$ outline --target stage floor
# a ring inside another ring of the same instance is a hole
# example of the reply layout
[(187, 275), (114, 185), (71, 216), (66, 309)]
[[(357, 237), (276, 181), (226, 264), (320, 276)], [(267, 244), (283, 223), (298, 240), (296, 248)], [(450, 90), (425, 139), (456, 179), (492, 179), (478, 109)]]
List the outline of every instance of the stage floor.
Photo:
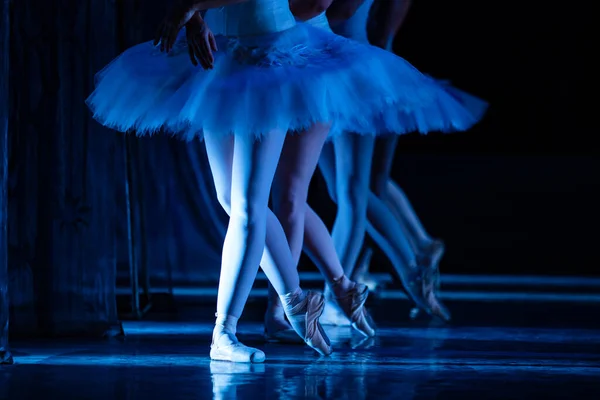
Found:
[(319, 358), (307, 347), (266, 344), (262, 341), (260, 320), (265, 301), (260, 297), (252, 298), (239, 328), (241, 338), (247, 344), (264, 349), (268, 358), (266, 364), (252, 365), (211, 362), (208, 355), (214, 305), (208, 301), (199, 304), (182, 306), (176, 319), (150, 315), (151, 320), (125, 323), (126, 341), (90, 342), (78, 340), (12, 342), (16, 365), (0, 367), (0, 399), (147, 399), (151, 398), (178, 399), (434, 399), (600, 399), (600, 323), (597, 302), (566, 301), (479, 301), (475, 299), (448, 302), (456, 318), (451, 325), (446, 325), (433, 321), (409, 321), (407, 314), (409, 307), (406, 301), (388, 296), (370, 303), (380, 327), (378, 337), (366, 342), (346, 328), (327, 328), (336, 350), (330, 358)]

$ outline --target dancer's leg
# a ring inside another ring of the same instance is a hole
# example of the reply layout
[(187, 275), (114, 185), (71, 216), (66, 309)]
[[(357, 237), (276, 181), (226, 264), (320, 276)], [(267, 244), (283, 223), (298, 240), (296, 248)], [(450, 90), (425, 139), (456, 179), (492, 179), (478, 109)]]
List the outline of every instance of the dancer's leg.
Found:
[[(307, 197), (308, 188), (318, 160), (318, 156), (329, 131), (329, 125), (316, 124), (310, 129), (300, 134), (291, 135), (286, 139), (272, 188), (273, 209), (285, 232), (295, 266), (297, 266), (302, 249), (305, 224), (305, 217), (308, 208)], [(292, 328), (285, 319), (284, 311), (279, 297), (273, 286), (269, 283), (268, 307), (265, 316), (265, 330), (268, 337), (279, 340), (294, 341), (294, 337), (288, 330)], [(340, 277), (344, 274), (340, 265), (337, 272), (335, 264), (332, 264), (331, 279)], [(269, 262), (264, 257), (261, 263), (263, 267)], [(325, 230), (328, 238), (329, 233)]]
[[(222, 264), (217, 303), (217, 322), (213, 336), (211, 355), (213, 359), (243, 362), (264, 362), (264, 352), (241, 345), (235, 336), (237, 320), (240, 316), (254, 281), (265, 243), (268, 215), (268, 198), (271, 184), (283, 143), (284, 135), (276, 132), (256, 141), (246, 137), (224, 138), (209, 134), (205, 137), (208, 156), (219, 200), (230, 216), (230, 220), (223, 248)], [(317, 312), (309, 313), (313, 309), (322, 309), (318, 296), (305, 296), (299, 287), (299, 281), (283, 232), (280, 227), (280, 238), (275, 237), (272, 241), (280, 244), (269, 251), (281, 264), (271, 263), (273, 267), (265, 269), (265, 273), (285, 300), (286, 306), (294, 316), (309, 317), (318, 332), (316, 336), (324, 341), (325, 337), (319, 328)], [(306, 337), (306, 327), (300, 327), (299, 333)], [(330, 352), (328, 342), (325, 353)], [(276, 218), (270, 225), (276, 224)]]
[(398, 139), (398, 135), (389, 135), (382, 137), (377, 137), (374, 145), (373, 156), (373, 162), (371, 172), (371, 180), (370, 184), (372, 192), (379, 196), (385, 195), (387, 184), (390, 180), (391, 170), (395, 156)]
[[(229, 214), (230, 218), (223, 248), (222, 262), (217, 309), (217, 313), (240, 317), (256, 275), (265, 244), (267, 222), (268, 198), (273, 178), (285, 136), (280, 134), (267, 135), (258, 142), (246, 137), (221, 138), (216, 135), (207, 134), (205, 138), (207, 153), (219, 200)], [(299, 279), (292, 273), (273, 281), (274, 285), (281, 285), (277, 290), (287, 294), (299, 288)]]
[(394, 212), (398, 217), (403, 226), (409, 234), (415, 245), (416, 251), (423, 251), (428, 248), (435, 239), (430, 236), (424, 227), (417, 214), (404, 191), (394, 181), (389, 180), (385, 188), (382, 199)]
[[(335, 166), (335, 151), (333, 142), (327, 142), (324, 147), (319, 162), (320, 170), (327, 184), (327, 190), (333, 202), (337, 204)], [(348, 278), (354, 281), (365, 284), (371, 292), (377, 288), (377, 282), (367, 277), (371, 258), (373, 253), (372, 249), (363, 246), (352, 276)], [(305, 250), (316, 264), (324, 263), (324, 260), (319, 260), (318, 255), (323, 253), (309, 248), (308, 241), (305, 236)], [(315, 243), (317, 246), (319, 243)]]
[[(394, 216), (381, 200), (368, 190), (369, 181), (355, 181), (352, 185), (352, 175), (348, 173), (352, 168), (370, 172), (370, 158), (361, 162), (361, 157), (366, 158), (364, 155), (368, 149), (367, 144), (360, 147), (365, 153), (361, 154), (359, 149), (356, 153), (351, 152), (352, 147), (348, 145), (349, 140), (336, 146), (335, 150), (336, 162), (336, 172), (331, 172), (332, 164), (328, 157), (331, 153), (323, 153), (320, 163), (321, 170), (330, 187), (332, 177), (336, 178), (338, 209), (337, 222), (344, 213), (340, 213), (344, 204), (343, 199), (346, 198), (346, 210), (349, 204), (356, 204), (355, 210), (365, 207), (365, 220), (369, 232), (376, 242), (390, 259), (394, 267), (397, 277), (401, 279), (410, 295), (418, 306), (430, 312), (431, 308), (440, 309), (437, 302), (429, 304), (419, 280), (422, 275), (417, 254), (413, 250), (404, 233), (397, 223)], [(327, 307), (322, 323), (342, 324), (338, 313), (332, 312), (331, 307)], [(353, 189), (362, 188), (362, 198), (358, 193), (352, 198), (346, 194), (350, 191), (343, 188), (354, 185)], [(355, 221), (360, 225), (359, 214), (352, 215), (346, 211), (345, 215), (355, 216)], [(364, 137), (352, 135), (357, 142)], [(353, 155), (356, 160), (349, 160)], [(357, 254), (360, 248), (354, 250)], [(361, 176), (357, 173), (354, 177)], [(359, 201), (350, 202), (355, 199)]]
[(335, 158), (335, 182), (338, 210), (332, 232), (332, 236), (338, 255), (347, 275), (351, 275), (354, 268), (363, 243), (367, 224), (366, 214), (367, 210), (370, 174), (375, 137), (352, 134), (345, 134), (334, 138)]
[[(326, 124), (316, 124), (304, 132), (291, 135), (286, 139), (272, 187), (273, 211), (281, 223), (286, 234), (292, 255), (297, 264), (301, 254), (303, 246), (305, 224), (314, 223), (314, 219), (305, 222), (306, 214), (308, 209), (307, 200), (310, 181), (316, 169), (321, 151), (328, 135), (330, 126)], [(334, 263), (329, 270), (322, 271), (330, 281), (343, 275), (343, 271), (339, 263)], [(319, 231), (322, 235), (317, 239), (326, 240), (330, 235), (325, 227), (324, 231)]]
[[(377, 139), (374, 152), (374, 162), (372, 170), (372, 190), (377, 197), (383, 201), (388, 208), (395, 216), (401, 228), (405, 234), (411, 246), (414, 253), (419, 255), (426, 270), (426, 275), (430, 281), (426, 283), (434, 288), (437, 292), (439, 288), (439, 274), (438, 265), (445, 251), (445, 246), (442, 240), (432, 238), (426, 231), (406, 195), (402, 190), (391, 178), (391, 170), (398, 140), (396, 136), (392, 136)], [(368, 279), (368, 276), (357, 277), (357, 280)]]
[[(334, 138), (333, 145), (325, 146), (319, 161), (319, 167), (325, 179), (330, 194), (338, 208), (332, 232), (332, 237), (335, 248), (347, 276), (351, 276), (361, 249), (366, 231), (366, 211), (372, 153), (374, 142), (374, 137), (351, 134), (346, 134)], [(322, 320), (323, 324), (348, 325), (348, 320), (333, 300), (332, 293), (326, 288), (326, 296), (329, 300)]]
[(438, 247), (436, 241), (427, 232), (405, 193), (391, 178), (391, 170), (398, 140), (396, 135), (392, 136), (379, 138), (375, 142), (374, 157), (371, 179), (371, 187), (374, 194), (384, 202), (389, 209), (393, 212), (405, 233), (406, 233), (415, 253), (426, 253)]
[[(307, 246), (319, 260), (317, 264), (325, 277), (334, 294), (337, 298), (348, 297), (356, 300), (352, 304), (356, 309), (357, 315), (352, 318), (357, 329), (367, 336), (375, 334), (363, 318), (362, 305), (366, 299), (367, 293), (366, 288), (359, 287), (354, 290), (356, 285), (344, 276), (344, 272), (338, 259), (332, 240), (326, 227), (322, 221), (306, 203), (310, 181), (318, 162), (321, 150), (329, 132), (329, 126), (318, 124), (300, 134), (289, 136), (286, 140), (273, 185), (273, 207), (277, 216), (282, 223), (288, 239), (293, 257), (298, 261), (303, 247), (303, 241), (307, 240)], [(269, 323), (269, 311), (273, 312), (277, 311), (274, 303), (272, 309), (268, 310), (266, 322)], [(286, 320), (280, 319), (278, 325), (282, 325)], [(359, 300), (357, 296), (363, 296), (365, 300)], [(362, 292), (354, 296), (354, 291)]]

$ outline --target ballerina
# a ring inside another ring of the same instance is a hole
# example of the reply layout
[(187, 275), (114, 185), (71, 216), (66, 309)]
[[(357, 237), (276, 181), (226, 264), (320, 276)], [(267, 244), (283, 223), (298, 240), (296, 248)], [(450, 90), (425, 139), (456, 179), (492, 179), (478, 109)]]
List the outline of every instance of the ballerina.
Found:
[[(327, 228), (320, 218), (307, 204), (309, 184), (317, 166), (320, 153), (329, 134), (331, 123), (317, 123), (299, 135), (293, 134), (286, 137), (272, 186), (273, 212), (282, 225), (296, 266), (303, 248), (304, 225), (310, 225), (314, 235), (305, 239), (310, 242), (319, 244), (320, 257), (326, 261), (318, 265), (342, 312), (351, 324), (358, 332), (367, 337), (372, 337), (376, 334), (369, 322), (369, 317), (364, 305), (368, 296), (368, 288), (362, 284), (357, 284), (347, 278), (337, 256), (336, 251)], [(273, 286), (269, 283), (269, 306), (265, 315), (265, 336), (267, 340), (294, 343), (298, 342), (298, 336), (287, 321), (281, 301)], [(205, 23), (217, 37), (225, 32), (223, 12), (209, 11), (204, 18)], [(212, 53), (214, 47), (200, 40), (200, 46), (192, 44), (191, 49), (199, 49), (198, 56), (192, 57), (192, 62), (202, 62), (206, 67), (211, 68), (214, 57)], [(300, 8), (294, 2), (290, 3), (293, 12), (299, 11), (304, 15), (311, 17), (320, 12), (316, 6), (303, 0)], [(271, 260), (264, 254), (261, 265), (267, 264)], [(321, 12), (321, 17), (326, 21), (325, 15)], [(267, 233), (267, 249), (269, 240)]]
[[(244, 40), (270, 40), (284, 29), (294, 28), (295, 20), (283, 10), (275, 15), (270, 9), (271, 2), (231, 0), (207, 1), (199, 0), (175, 7), (160, 27), (157, 40), (131, 47), (98, 74), (96, 88), (87, 101), (97, 121), (123, 132), (135, 130), (138, 135), (152, 134), (162, 129), (187, 140), (200, 138), (204, 140), (219, 202), (230, 217), (224, 244), (218, 292), (216, 320), (210, 352), (211, 359), (236, 362), (264, 362), (265, 354), (260, 350), (244, 346), (236, 337), (237, 324), (254, 282), (268, 232), (268, 256), (271, 261), (263, 265), (263, 270), (280, 295), (288, 319), (299, 336), (320, 354), (327, 355), (332, 352), (329, 340), (318, 321), (324, 306), (323, 294), (301, 290), (297, 272), (280, 224), (268, 208), (269, 191), (288, 127), (302, 128), (294, 125), (289, 114), (287, 120), (277, 121), (278, 115), (266, 112), (267, 121), (252, 120), (245, 126), (244, 116), (235, 113), (248, 112), (249, 103), (243, 104), (243, 95), (256, 99), (269, 98), (269, 91), (249, 85), (273, 68), (261, 65), (268, 53), (258, 59), (248, 60), (248, 47)], [(200, 22), (185, 32), (190, 37), (204, 36), (215, 51), (219, 47), (226, 49), (215, 56), (215, 69), (197, 70), (189, 63), (185, 40), (178, 31), (193, 18), (201, 18), (200, 12), (210, 7), (218, 7), (230, 5), (230, 17), (240, 25), (232, 25), (229, 32), (240, 41), (218, 40)], [(260, 25), (253, 19), (239, 20), (241, 16), (253, 11), (267, 16)], [(234, 107), (225, 107), (225, 102), (238, 100)], [(238, 76), (244, 72), (248, 74), (248, 82)], [(223, 120), (217, 118), (217, 108), (221, 113)]]
[[(331, 353), (330, 344), (318, 320), (324, 306), (323, 295), (303, 291), (300, 287), (296, 266), (279, 220), (268, 210), (268, 197), (286, 137), (290, 134), (301, 135), (316, 124), (331, 125), (330, 137), (348, 130), (365, 135), (381, 132), (464, 130), (476, 122), (457, 100), (435, 81), (419, 72), (403, 59), (382, 50), (345, 39), (309, 25), (295, 22), (287, 0), (197, 0), (176, 6), (163, 24), (159, 34), (160, 49), (147, 42), (130, 48), (98, 74), (95, 89), (87, 101), (97, 120), (124, 133), (133, 130), (139, 135), (150, 134), (163, 130), (186, 140), (204, 139), (220, 203), (230, 216), (224, 247), (217, 303), (217, 317), (210, 357), (220, 360), (258, 362), (266, 358), (262, 351), (244, 346), (236, 338), (236, 323), (242, 312), (262, 258), (264, 272), (282, 300), (284, 311), (293, 328), (309, 345), (322, 354)], [(207, 70), (191, 66), (185, 38), (179, 31), (202, 10), (222, 6), (225, 34), (215, 38), (214, 65)], [(392, 91), (390, 82), (398, 83)]]
[[(296, 220), (295, 226), (304, 224), (306, 230), (304, 249), (323, 273), (328, 284), (325, 292), (332, 293), (327, 289), (331, 287), (327, 272), (339, 264), (339, 260), (330, 256), (331, 241), (314, 240), (322, 236), (323, 224), (310, 207), (304, 204), (308, 187), (307, 183), (302, 185), (302, 190), (292, 185), (281, 185), (288, 189), (284, 202), (293, 203), (302, 203), (302, 207), (306, 209), (305, 220), (299, 221), (298, 215), (294, 216), (284, 213), (277, 213), (275, 204), (279, 203), (274, 200), (274, 211), (282, 221)], [(288, 342), (294, 342), (293, 332), (285, 320), (284, 313), (280, 311), (278, 296), (269, 284), (269, 303), (265, 317), (265, 332), (267, 339)], [(405, 273), (401, 275), (411, 290), (412, 296), (416, 304), (420, 304), (422, 309), (440, 316), (445, 319), (449, 319), (449, 314), (443, 306), (437, 300), (435, 296), (427, 286), (420, 288), (412, 289), (419, 279), (424, 279), (426, 284), (430, 281), (435, 280), (436, 276), (424, 270), (421, 277), (415, 274)], [(293, 13), (299, 20), (304, 18), (307, 24), (331, 31), (324, 11), (315, 17), (310, 2), (303, 0), (291, 0), (290, 5)], [(350, 0), (342, 3), (334, 2), (327, 12), (341, 19), (351, 17), (362, 4), (364, 0)], [(398, 248), (387, 244), (388, 253), (396, 260), (398, 266), (406, 259), (420, 260), (422, 265), (429, 263), (437, 266), (436, 261), (429, 261), (423, 257), (418, 257), (418, 253), (414, 251), (412, 255), (402, 247)], [(346, 317), (347, 312), (342, 310), (337, 316), (338, 307), (330, 307), (330, 311), (321, 322), (340, 321), (344, 325), (348, 324), (356, 327), (355, 323)], [(391, 216), (384, 207), (376, 204), (370, 206), (371, 214), (375, 213), (379, 217), (376, 223), (386, 223)], [(391, 226), (380, 230), (380, 238), (392, 243), (395, 237), (403, 233)], [(359, 150), (364, 143), (369, 143), (371, 138), (353, 138)], [(335, 173), (335, 168), (325, 160), (321, 168), (330, 165), (328, 177)], [(288, 234), (288, 239), (296, 243), (300, 241), (299, 235)], [(366, 189), (359, 185), (357, 189), (357, 193), (366, 193)], [(291, 157), (298, 152), (296, 148), (287, 154)], [(329, 2), (325, 1), (318, 4), (325, 9)], [(339, 144), (345, 142), (336, 138), (333, 142)], [(392, 234), (392, 239), (381, 235)], [(396, 138), (396, 135), (386, 135), (383, 140), (388, 136)], [(278, 192), (275, 183), (273, 191)], [(335, 302), (339, 306), (339, 301), (336, 297)], [(296, 254), (300, 257), (296, 246)], [(368, 5), (362, 8), (368, 10)], [(431, 268), (435, 274), (435, 267)], [(366, 38), (360, 41), (366, 42)], [(335, 180), (329, 179), (329, 183)], [(364, 167), (362, 162), (359, 166)], [(297, 196), (301, 192), (301, 197)], [(406, 257), (399, 260), (402, 256)]]
[[(367, 279), (359, 274), (353, 274), (352, 268), (356, 265), (366, 229), (392, 262), (394, 275), (401, 281), (417, 308), (411, 312), (415, 316), (418, 309), (445, 319), (450, 320), (450, 313), (435, 295), (439, 285), (439, 261), (444, 251), (444, 243), (427, 235), (402, 191), (389, 177), (397, 136), (393, 135), (379, 136), (375, 139), (348, 134), (336, 138), (323, 151), (319, 165), (327, 184), (330, 195), (338, 205), (338, 212), (332, 233), (341, 259), (345, 260), (346, 274), (367, 283)], [(363, 43), (368, 43), (367, 32), (367, 21), (373, 0), (367, 0), (355, 11), (350, 3), (335, 1), (327, 12), (333, 32)], [(378, 29), (373, 44), (389, 51), (394, 36), (404, 21), (410, 2), (401, 0), (378, 1)], [(448, 86), (447, 90), (465, 104), (475, 120), (480, 120), (487, 104)], [(321, 322), (325, 324), (347, 325), (348, 321), (339, 311), (334, 302), (330, 298)], [(369, 192), (369, 184), (375, 187), (374, 191)], [(348, 19), (344, 19), (349, 14), (353, 15)]]

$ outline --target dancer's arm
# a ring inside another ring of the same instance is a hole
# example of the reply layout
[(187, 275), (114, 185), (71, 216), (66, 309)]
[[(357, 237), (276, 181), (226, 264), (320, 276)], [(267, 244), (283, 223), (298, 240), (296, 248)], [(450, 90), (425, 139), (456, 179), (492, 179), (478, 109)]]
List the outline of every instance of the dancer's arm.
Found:
[(358, 8), (363, 4), (365, 0), (334, 0), (327, 10), (327, 16), (329, 20), (333, 22), (338, 21), (343, 21), (348, 19), (352, 17), (355, 13)]
[(289, 0), (290, 9), (295, 17), (303, 21), (308, 20), (326, 11), (331, 4), (333, 0)]
[(377, 0), (377, 9), (372, 17), (376, 22), (376, 30), (371, 33), (371, 44), (391, 51), (394, 38), (404, 22), (407, 14), (412, 4), (412, 0)]
[(201, 15), (205, 14), (199, 11), (190, 19), (186, 25), (186, 37), (188, 49), (188, 53), (191, 61), (194, 66), (200, 65), (205, 69), (212, 69), (214, 64), (214, 57), (213, 52), (217, 51), (217, 47), (215, 37)]
[(168, 52), (171, 50), (177, 38), (179, 31), (198, 13), (210, 9), (245, 2), (249, 0), (178, 0), (165, 18), (164, 18), (157, 31), (154, 41), (155, 46), (160, 43), (160, 50)]

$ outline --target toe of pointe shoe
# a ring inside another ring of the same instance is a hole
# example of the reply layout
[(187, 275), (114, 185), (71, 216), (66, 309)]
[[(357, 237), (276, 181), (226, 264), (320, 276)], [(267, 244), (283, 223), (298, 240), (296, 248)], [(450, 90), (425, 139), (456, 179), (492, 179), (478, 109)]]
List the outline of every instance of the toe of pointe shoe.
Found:
[(318, 329), (320, 334), (315, 335), (310, 339), (305, 342), (322, 356), (330, 356), (333, 352), (333, 350), (330, 342), (322, 327), (318, 324)]
[(446, 322), (450, 322), (452, 317), (450, 312), (447, 307), (442, 304), (438, 303), (436, 307), (433, 308), (433, 314), (441, 319)]
[(222, 347), (212, 347), (210, 353), (210, 359), (217, 361), (225, 361), (237, 363), (262, 363), (266, 360), (266, 356), (264, 352), (260, 350), (251, 348), (238, 343), (238, 344)]
[(417, 307), (413, 307), (410, 311), (409, 316), (411, 320), (416, 320), (424, 315), (428, 315), (431, 317), (437, 317), (446, 322), (450, 322), (452, 318), (450, 312), (447, 307), (443, 305), (439, 305), (432, 310), (430, 314)]
[(260, 351), (255, 351), (250, 357), (250, 362), (253, 363), (264, 363), (266, 359), (266, 356), (264, 352)]
[(352, 327), (360, 333), (366, 337), (371, 338), (376, 335), (376, 329), (372, 319), (366, 310), (363, 311), (363, 316), (359, 318), (356, 322), (353, 323)]

